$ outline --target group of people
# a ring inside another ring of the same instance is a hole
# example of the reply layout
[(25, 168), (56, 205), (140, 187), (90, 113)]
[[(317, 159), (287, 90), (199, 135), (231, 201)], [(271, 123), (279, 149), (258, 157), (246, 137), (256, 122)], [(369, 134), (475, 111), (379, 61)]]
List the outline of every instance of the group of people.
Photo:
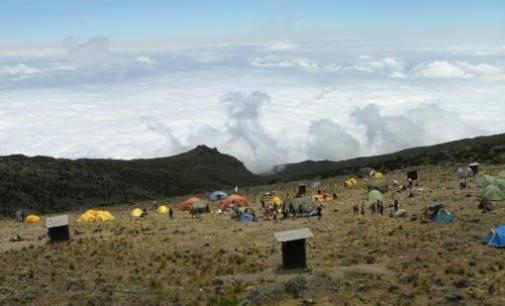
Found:
[(288, 196), (282, 205), (276, 203), (272, 204), (266, 204), (262, 199), (261, 203), (263, 211), (263, 217), (266, 221), (271, 219), (276, 220), (279, 218), (279, 213), (282, 215), (281, 220), (302, 218), (307, 217), (317, 216), (319, 220), (322, 218), (322, 213), (323, 205), (317, 201), (314, 203), (315, 208), (311, 206), (305, 207), (300, 203), (297, 208)]
[[(386, 208), (385, 204), (383, 200), (377, 200), (372, 202), (371, 202), (368, 207), (372, 215), (377, 214), (384, 215)], [(365, 215), (366, 210), (365, 205), (365, 201), (361, 201), (360, 205), (357, 203), (353, 205), (353, 214), (356, 215)], [(400, 209), (400, 205), (399, 200), (395, 197), (393, 201), (393, 213), (397, 213)]]

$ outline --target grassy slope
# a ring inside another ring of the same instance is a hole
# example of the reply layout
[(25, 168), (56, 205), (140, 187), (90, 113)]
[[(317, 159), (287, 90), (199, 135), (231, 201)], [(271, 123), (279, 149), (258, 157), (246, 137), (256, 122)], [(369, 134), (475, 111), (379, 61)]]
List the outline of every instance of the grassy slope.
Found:
[(129, 161), (93, 159), (70, 160), (41, 157), (31, 158), (19, 155), (0, 158), (0, 215), (12, 215), (13, 211), (21, 208), (43, 213), (71, 210), (83, 207), (106, 205), (161, 198), (230, 187), (237, 185), (244, 186), (258, 183), (259, 179), (247, 170), (241, 162), (234, 158), (203, 146), (200, 146), (193, 150), (173, 157)]
[[(129, 217), (130, 206), (110, 207), (117, 220), (104, 223), (103, 232), (95, 233), (96, 223), (75, 223), (78, 214), (70, 213), (71, 242), (48, 244), (43, 224), (18, 224), (10, 220), (0, 220), (0, 254), (3, 266), (0, 276), (0, 305), (214, 305), (225, 300), (239, 301), (247, 297), (253, 305), (300, 305), (303, 297), (311, 297), (319, 305), (505, 305), (505, 287), (503, 251), (481, 244), (489, 229), (503, 221), (505, 210), (502, 203), (495, 203), (495, 210), (482, 214), (478, 208), (480, 188), (458, 189), (458, 179), (448, 167), (420, 167), (420, 183), (423, 189), (416, 198), (407, 198), (405, 192), (399, 195), (402, 209), (419, 217), (415, 220), (369, 214), (368, 209), (364, 217), (353, 217), (351, 205), (366, 195), (366, 186), (362, 182), (355, 188), (341, 188), (344, 176), (322, 180), (322, 188), (337, 192), (340, 198), (326, 202), (321, 221), (300, 219), (277, 222), (261, 220), (257, 223), (240, 223), (230, 220), (229, 215), (203, 215), (201, 222), (177, 211), (174, 220), (153, 212), (149, 217), (137, 219)], [(308, 260), (313, 269), (309, 272), (287, 272), (277, 269), (281, 263), (281, 245), (274, 239), (273, 232), (308, 226), (315, 236), (307, 241)], [(424, 221), (418, 212), (435, 198), (446, 203), (457, 219), (453, 224), (439, 224)], [(259, 211), (259, 200), (265, 191), (273, 188), (284, 194), (297, 185), (293, 183), (252, 187), (245, 195), (255, 203), (254, 208)], [(496, 175), (503, 165), (482, 166), (481, 172)], [(405, 171), (388, 172), (387, 181), (404, 179)], [(6, 237), (17, 232), (27, 240), (9, 244)], [(181, 199), (169, 199), (162, 204), (173, 205)], [(389, 193), (385, 204), (393, 203)]]

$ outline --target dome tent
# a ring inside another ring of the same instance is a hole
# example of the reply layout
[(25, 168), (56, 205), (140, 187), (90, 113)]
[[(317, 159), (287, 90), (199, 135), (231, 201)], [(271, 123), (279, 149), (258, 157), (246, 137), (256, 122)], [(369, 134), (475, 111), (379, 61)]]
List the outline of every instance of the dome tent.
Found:
[(481, 196), (481, 197), (487, 199), (491, 201), (501, 201), (505, 200), (505, 196), (498, 187), (497, 187), (493, 185), (489, 185), (482, 191)]
[(233, 195), (221, 201), (220, 206), (221, 209), (223, 210), (227, 210), (229, 206), (233, 203), (233, 204), (235, 207), (239, 207), (250, 206), (250, 204), (249, 200), (244, 197), (237, 195)]
[(376, 202), (378, 200), (383, 201), (384, 199), (384, 198), (383, 194), (379, 191), (374, 189), (375, 190), (372, 190), (368, 193), (367, 198), (368, 201), (372, 201)]
[(505, 188), (505, 180), (500, 178), (495, 177), (488, 175), (484, 175), (478, 178), (476, 183), (478, 187), (486, 187), (490, 185), (493, 185), (497, 187), (501, 190), (504, 190)]
[(484, 241), (487, 245), (493, 246), (501, 248), (505, 247), (505, 225), (501, 225), (491, 230), (485, 238)]
[(169, 210), (167, 206), (161, 205), (163, 206), (159, 206), (157, 210), (158, 213), (163, 214), (168, 214)]
[(115, 219), (113, 215), (108, 211), (103, 211), (90, 209), (83, 214), (78, 218), (77, 222), (95, 222), (110, 221)]
[(250, 213), (242, 213), (237, 219), (238, 222), (256, 222), (257, 220), (255, 216)]
[(30, 215), (26, 217), (25, 222), (30, 223), (39, 223), (41, 220), (42, 219), (38, 216), (34, 215)]
[(274, 196), (276, 197), (272, 198), (271, 203), (271, 205), (282, 205), (283, 201), (282, 200), (279, 196)]
[(454, 217), (448, 210), (446, 205), (442, 203), (438, 202), (437, 202), (430, 204), (426, 209), (426, 213), (425, 211), (426, 216), (430, 218), (433, 222), (440, 223), (448, 223), (454, 221)]
[(194, 210), (194, 209), (198, 210), (198, 213), (210, 213), (210, 206), (209, 202), (202, 200), (192, 204), (188, 210)]
[(192, 197), (182, 202), (178, 205), (178, 209), (182, 211), (189, 211), (191, 207), (194, 203), (202, 201), (202, 200), (196, 197)]
[(213, 201), (225, 199), (228, 197), (227, 193), (226, 193), (223, 191), (213, 191), (209, 196), (210, 201)]
[(132, 210), (130, 214), (131, 217), (140, 217), (144, 214), (143, 213), (142, 209), (138, 208), (136, 208)]
[(352, 187), (357, 185), (357, 180), (355, 178), (351, 178), (349, 179), (344, 181), (344, 186), (347, 187)]
[(384, 177), (383, 173), (379, 172), (374, 172), (376, 173), (372, 176), (375, 178), (378, 179), (383, 179)]

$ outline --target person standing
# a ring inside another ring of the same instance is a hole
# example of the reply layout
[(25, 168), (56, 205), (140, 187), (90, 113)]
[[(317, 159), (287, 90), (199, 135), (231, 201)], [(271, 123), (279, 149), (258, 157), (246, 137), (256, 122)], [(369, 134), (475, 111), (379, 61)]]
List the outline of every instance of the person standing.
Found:
[(322, 216), (322, 206), (320, 203), (317, 207), (317, 212), (318, 220), (321, 220)]
[(377, 209), (377, 205), (379, 201), (375, 202), (372, 202), (369, 206), (370, 211), (373, 216), (376, 213)]
[(398, 211), (399, 207), (399, 202), (397, 198), (395, 196), (393, 205), (394, 207), (394, 212), (396, 213)]
[(296, 210), (292, 202), (290, 202), (289, 205), (289, 211), (291, 215), (293, 220), (295, 219), (296, 215)]
[(24, 222), (24, 214), (21, 210), (17, 210), (19, 211), (16, 211), (15, 216), (15, 221), (19, 223)]
[(173, 209), (171, 206), (169, 209), (169, 218), (172, 219), (173, 219), (174, 213)]

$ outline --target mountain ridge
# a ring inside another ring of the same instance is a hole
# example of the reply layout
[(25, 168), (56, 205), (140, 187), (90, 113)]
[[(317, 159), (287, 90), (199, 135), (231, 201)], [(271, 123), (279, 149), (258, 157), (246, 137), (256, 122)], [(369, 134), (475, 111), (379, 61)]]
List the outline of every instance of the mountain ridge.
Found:
[(44, 156), (28, 157), (21, 155), (15, 155), (0, 157), (0, 215), (11, 215), (17, 208), (43, 213), (55, 212), (153, 199), (231, 188), (236, 185), (245, 186), (257, 184), (262, 180), (245, 168), (244, 164), (232, 156), (220, 153), (217, 149), (201, 145), (189, 151), (174, 156), (151, 159), (120, 160), (106, 159), (82, 159), (74, 160), (53, 158)]
[(127, 203), (199, 193), (204, 193), (219, 189), (230, 189), (237, 185), (243, 187), (289, 181), (331, 177), (339, 175), (358, 175), (363, 168), (372, 168), (378, 171), (386, 172), (390, 170), (427, 165), (442, 165), (450, 167), (472, 162), (491, 163), (505, 163), (505, 134), (462, 139), (436, 145), (411, 148), (392, 153), (366, 157), (362, 157), (341, 161), (307, 161), (277, 166), (277, 172), (272, 174), (256, 175), (249, 171), (239, 159), (220, 152), (215, 148), (200, 145), (189, 151), (172, 156), (147, 159), (121, 160), (107, 159), (82, 159), (74, 160), (42, 156), (28, 157), (20, 154), (0, 157), (0, 215), (11, 216), (16, 210), (21, 209), (38, 213), (50, 213)]
[(330, 160), (316, 161), (308, 160), (297, 163), (293, 163), (277, 166), (280, 170), (273, 174), (264, 175), (271, 181), (283, 181), (303, 179), (318, 176), (328, 176), (353, 173), (364, 167), (370, 167), (380, 171), (384, 171), (428, 164), (456, 164), (464, 160), (470, 162), (482, 162), (503, 163), (505, 160), (505, 133), (488, 136), (480, 136), (473, 138), (467, 138), (429, 146), (423, 146), (406, 149), (391, 153), (372, 156), (361, 157), (340, 161), (328, 161)]

